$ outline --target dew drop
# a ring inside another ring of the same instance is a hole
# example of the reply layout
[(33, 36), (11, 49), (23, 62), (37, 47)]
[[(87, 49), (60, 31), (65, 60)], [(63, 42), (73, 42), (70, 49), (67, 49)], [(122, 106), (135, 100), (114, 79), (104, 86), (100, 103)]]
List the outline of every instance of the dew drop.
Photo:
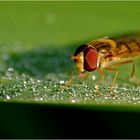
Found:
[(6, 99), (9, 100), (10, 98), (10, 96), (8, 95), (6, 95)]
[(131, 98), (134, 100), (135, 100), (135, 97)]
[(21, 94), (19, 92), (15, 92), (15, 96), (19, 96)]
[(126, 91), (127, 90), (124, 86), (123, 90)]
[(77, 102), (73, 99), (73, 100), (70, 101), (73, 103)]
[(40, 83), (41, 82), (38, 78), (37, 82)]
[(35, 92), (36, 92), (35, 87), (32, 87), (32, 91)]
[(83, 86), (86, 88), (89, 86), (85, 85)]
[(9, 67), (8, 70), (10, 72), (14, 72), (14, 68), (13, 67)]
[(95, 92), (98, 92), (99, 90), (99, 86), (97, 85), (95, 85)]
[(64, 84), (65, 83), (63, 79), (62, 81), (61, 79), (60, 84)]
[(116, 93), (117, 93), (117, 89), (114, 89), (113, 92)]
[(31, 78), (29, 79), (31, 83), (35, 83), (34, 82), (33, 78)]
[(93, 80), (96, 80), (96, 76), (94, 74), (92, 77)]

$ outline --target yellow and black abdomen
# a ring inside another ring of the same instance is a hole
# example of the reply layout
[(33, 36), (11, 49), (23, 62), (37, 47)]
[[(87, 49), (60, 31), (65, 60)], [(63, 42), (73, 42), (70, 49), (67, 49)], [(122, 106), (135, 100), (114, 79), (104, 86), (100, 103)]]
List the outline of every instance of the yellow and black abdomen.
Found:
[[(100, 54), (100, 65), (98, 65), (102, 68), (109, 67), (116, 64), (133, 60), (136, 57), (140, 57), (140, 35), (137, 35), (133, 36), (128, 36), (116, 39), (111, 39), (103, 40), (98, 46)], [(108, 44), (105, 43), (107, 42)]]
[(136, 35), (132, 36), (128, 36), (123, 38), (117, 39), (116, 40), (116, 55), (119, 55), (121, 57), (128, 57), (126, 58), (131, 57), (135, 57), (140, 56), (140, 35)]

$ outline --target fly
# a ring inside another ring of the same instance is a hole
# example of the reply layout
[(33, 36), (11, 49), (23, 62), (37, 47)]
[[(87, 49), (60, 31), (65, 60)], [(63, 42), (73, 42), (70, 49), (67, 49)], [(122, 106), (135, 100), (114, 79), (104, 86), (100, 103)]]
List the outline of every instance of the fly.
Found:
[(91, 42), (82, 45), (77, 48), (73, 56), (72, 55), (72, 60), (74, 60), (78, 69), (79, 69), (80, 73), (79, 78), (83, 77), (85, 71), (91, 72), (97, 70), (102, 76), (100, 80), (99, 80), (97, 84), (100, 84), (104, 78), (105, 76), (104, 72), (102, 71), (105, 69), (110, 71), (115, 72), (115, 76), (112, 82), (111, 87), (113, 87), (115, 83), (116, 79), (118, 75), (118, 69), (114, 66), (119, 66), (125, 64), (131, 63), (132, 64), (132, 68), (131, 77), (133, 80), (139, 84), (140, 84), (140, 81), (136, 78), (135, 73), (135, 67), (134, 58), (140, 57), (140, 34), (134, 34), (136, 35), (131, 35), (120, 37), (122, 38), (114, 38), (116, 39), (106, 37), (101, 39), (91, 41)]

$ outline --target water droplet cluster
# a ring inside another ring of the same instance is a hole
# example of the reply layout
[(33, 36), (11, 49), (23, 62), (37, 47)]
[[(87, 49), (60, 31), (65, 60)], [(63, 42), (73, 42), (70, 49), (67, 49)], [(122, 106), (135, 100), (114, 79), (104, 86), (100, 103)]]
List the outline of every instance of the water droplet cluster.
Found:
[[(90, 76), (88, 80), (83, 80), (79, 81), (75, 79), (79, 75), (74, 76), (72, 83), (68, 83), (69, 74), (64, 72), (69, 70), (72, 62), (68, 59), (67, 54), (67, 50), (64, 54), (61, 50), (55, 53), (54, 50), (45, 49), (49, 52), (45, 53), (43, 49), (38, 49), (29, 55), (25, 53), (22, 54), (22, 56), (17, 56), (16, 52), (13, 56), (8, 53), (3, 52), (1, 56), (0, 63), (0, 101), (17, 101), (30, 102), (30, 101), (46, 103), (69, 103), (73, 104), (80, 103), (86, 103), (107, 104), (105, 103), (114, 104), (140, 104), (140, 86), (131, 86), (119, 84), (112, 88), (110, 88), (110, 77), (107, 77), (108, 82), (105, 82), (98, 86), (95, 84), (98, 79), (97, 75)], [(18, 48), (23, 44), (20, 42), (15, 43), (16, 51), (21, 49)], [(64, 57), (67, 57), (65, 60)]]
[[(9, 78), (9, 75), (7, 75), (1, 79), (0, 88), (0, 100), (9, 101), (9, 100), (20, 101), (28, 101), (26, 102), (32, 101), (60, 103), (64, 102), (71, 103), (93, 103), (102, 104), (106, 103), (117, 104), (125, 104), (123, 103), (132, 104), (139, 104), (140, 102), (140, 87), (126, 87), (118, 85), (113, 88), (110, 88), (110, 85), (102, 85), (98, 86), (94, 85), (89, 85), (85, 83), (87, 82), (80, 82), (70, 85), (72, 86), (67, 86), (67, 81), (64, 80), (56, 81), (45, 79), (41, 80), (43, 79), (32, 78), (29, 76), (22, 74), (22, 78), (17, 77), (13, 77)], [(9, 73), (13, 73), (14, 69), (12, 68), (8, 68)]]

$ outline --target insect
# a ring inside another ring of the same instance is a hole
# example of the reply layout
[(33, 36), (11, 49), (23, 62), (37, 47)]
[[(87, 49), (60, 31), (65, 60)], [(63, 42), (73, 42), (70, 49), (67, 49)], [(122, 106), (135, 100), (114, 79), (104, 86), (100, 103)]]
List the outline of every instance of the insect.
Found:
[(134, 58), (139, 57), (140, 57), (140, 34), (135, 34), (133, 35), (129, 35), (118, 38), (114, 38), (116, 39), (106, 37), (101, 39), (91, 41), (91, 42), (82, 45), (77, 48), (73, 56), (72, 55), (72, 60), (74, 60), (78, 69), (79, 69), (80, 73), (79, 78), (82, 78), (85, 72), (86, 71), (91, 72), (96, 70), (102, 75), (97, 84), (100, 84), (104, 78), (105, 76), (104, 72), (102, 71), (105, 69), (115, 73), (114, 79), (113, 80), (111, 86), (112, 88), (115, 84), (115, 82), (119, 72), (116, 66), (118, 66), (130, 63), (132, 64), (132, 68), (131, 77), (133, 80), (139, 84), (140, 84), (140, 81), (136, 78), (135, 73), (135, 67)]

